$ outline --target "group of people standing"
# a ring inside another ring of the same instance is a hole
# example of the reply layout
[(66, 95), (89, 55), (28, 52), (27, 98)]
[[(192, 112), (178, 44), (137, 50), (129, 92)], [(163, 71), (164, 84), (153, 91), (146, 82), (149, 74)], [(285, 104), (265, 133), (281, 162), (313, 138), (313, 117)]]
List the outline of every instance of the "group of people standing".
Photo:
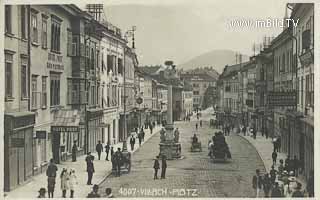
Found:
[[(162, 156), (161, 171), (161, 179), (165, 179), (167, 165), (166, 158), (165, 156)], [(158, 170), (160, 169), (159, 156), (156, 156), (156, 159), (154, 161), (154, 166), (153, 164), (154, 172), (154, 180), (158, 179)]]

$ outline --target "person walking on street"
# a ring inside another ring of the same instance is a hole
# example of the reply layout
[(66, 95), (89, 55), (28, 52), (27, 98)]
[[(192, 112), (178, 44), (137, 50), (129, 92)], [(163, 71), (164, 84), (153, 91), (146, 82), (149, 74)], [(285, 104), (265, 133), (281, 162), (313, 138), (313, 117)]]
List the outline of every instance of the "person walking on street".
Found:
[(77, 180), (77, 176), (75, 174), (75, 170), (73, 169), (70, 170), (69, 178), (70, 194), (70, 198), (74, 198), (74, 195), (75, 187), (78, 183)]
[(198, 123), (196, 123), (196, 130), (198, 130)]
[(273, 151), (272, 155), (273, 165), (276, 165), (277, 158), (277, 154), (276, 151)]
[(140, 131), (141, 136), (141, 140), (143, 143), (144, 139), (145, 133), (143, 128), (142, 127)]
[(142, 140), (142, 134), (141, 132), (138, 134), (139, 146), (141, 146)]
[(262, 187), (262, 178), (260, 174), (260, 170), (258, 169), (256, 169), (256, 174), (253, 176), (252, 181), (252, 186), (254, 190), (255, 196), (257, 198), (261, 197), (259, 195), (259, 194)]
[(96, 146), (96, 150), (98, 154), (98, 160), (100, 160), (101, 154), (102, 150), (103, 152), (103, 147), (100, 140), (99, 140), (97, 145)]
[(130, 139), (131, 151), (133, 151), (134, 150), (135, 140), (134, 136), (132, 135)]
[(109, 140), (105, 146), (106, 158), (105, 160), (109, 161), (108, 157), (109, 155), (110, 146), (109, 142)]
[(123, 156), (121, 150), (121, 148), (118, 148), (117, 152), (115, 152), (115, 161), (117, 173), (116, 172), (117, 176), (121, 177), (120, 176), (120, 173), (122, 160)]
[(50, 159), (50, 163), (46, 171), (46, 174), (48, 178), (47, 177), (48, 183), (48, 197), (51, 198), (49, 197), (53, 198), (54, 196), (55, 182), (56, 184), (55, 178), (56, 180), (56, 173), (58, 169), (56, 165), (55, 164), (53, 159)]
[(114, 154), (114, 150), (112, 146), (110, 151), (111, 159)]
[(270, 174), (266, 173), (263, 179), (263, 188), (265, 196), (263, 197), (269, 197), (269, 193), (271, 188), (272, 183), (271, 185), (271, 179), (270, 181), (269, 175)]
[(76, 162), (76, 157), (78, 149), (77, 145), (77, 141), (74, 141), (74, 143), (72, 149), (72, 162)]
[(158, 176), (158, 171), (160, 168), (159, 159), (158, 161), (159, 157), (160, 156), (156, 156), (156, 159), (154, 161), (154, 166), (153, 164), (154, 172), (154, 180), (159, 178), (158, 177), (157, 174)]
[(200, 120), (200, 127), (202, 127), (202, 120)]
[(91, 152), (88, 152), (88, 154), (86, 158), (87, 168), (88, 179), (87, 180), (87, 185), (92, 185), (92, 181), (93, 173), (95, 172), (94, 167), (94, 166), (93, 162), (94, 158), (91, 154)]
[(310, 197), (314, 197), (314, 171), (312, 170), (311, 169), (307, 183), (306, 190), (307, 188), (308, 196)]
[(272, 185), (273, 184), (275, 183), (277, 171), (275, 170), (273, 164), (270, 171), (270, 177)]
[(150, 134), (154, 133), (153, 132), (153, 126), (150, 122), (149, 128), (150, 130)]
[(167, 166), (166, 157), (164, 156), (162, 156), (161, 172), (161, 179), (165, 179), (166, 170)]
[(283, 197), (281, 190), (279, 187), (279, 183), (277, 181), (274, 185), (273, 189), (272, 187), (271, 196), (273, 198), (278, 198)]
[(256, 135), (257, 133), (255, 127), (253, 127), (252, 130), (253, 138), (256, 139)]
[(247, 130), (245, 124), (243, 127), (243, 133), (245, 137), (246, 135)]
[(279, 161), (280, 163), (278, 167), (278, 172), (281, 176), (284, 170), (283, 159), (280, 159)]
[(61, 184), (62, 196), (64, 198), (66, 198), (66, 193), (69, 188), (69, 175), (67, 169), (63, 168), (63, 169), (60, 176), (61, 180)]

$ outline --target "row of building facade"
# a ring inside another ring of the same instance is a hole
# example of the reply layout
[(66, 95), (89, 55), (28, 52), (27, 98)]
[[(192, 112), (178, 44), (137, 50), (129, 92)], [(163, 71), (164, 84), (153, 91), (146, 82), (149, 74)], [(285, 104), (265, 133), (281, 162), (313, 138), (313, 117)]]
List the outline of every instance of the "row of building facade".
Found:
[[(5, 74), (4, 153), (4, 191), (9, 191), (24, 183), (33, 176), (45, 171), (49, 161), (52, 157), (57, 163), (63, 162), (71, 157), (72, 147), (75, 143), (78, 148), (78, 155), (95, 151), (95, 147), (98, 142), (114, 144), (124, 141), (134, 129), (143, 125), (154, 122), (159, 124), (166, 119), (167, 91), (167, 82), (162, 79), (160, 74), (154, 76), (140, 68), (134, 46), (129, 47), (127, 37), (131, 34), (122, 34), (120, 29), (110, 23), (102, 16), (103, 8), (101, 4), (90, 4), (85, 11), (74, 5), (5, 5), (5, 38), (4, 42)], [(174, 87), (174, 119), (179, 120), (192, 111), (192, 92), (184, 87), (183, 82), (177, 82)]]
[(229, 118), (233, 124), (242, 125), (253, 127), (259, 132), (270, 137), (279, 137), (281, 140), (281, 151), (287, 154), (292, 158), (295, 156), (302, 161), (303, 176), (307, 177), (310, 171), (314, 169), (314, 35), (314, 4), (288, 4), (287, 9), (291, 10), (291, 14), (290, 18), (296, 21), (299, 19), (298, 25), (286, 27), (277, 37), (272, 40), (270, 44), (266, 44), (259, 54), (251, 57), (249, 61), (230, 66), (226, 66), (218, 81), (219, 109), (221, 118)]

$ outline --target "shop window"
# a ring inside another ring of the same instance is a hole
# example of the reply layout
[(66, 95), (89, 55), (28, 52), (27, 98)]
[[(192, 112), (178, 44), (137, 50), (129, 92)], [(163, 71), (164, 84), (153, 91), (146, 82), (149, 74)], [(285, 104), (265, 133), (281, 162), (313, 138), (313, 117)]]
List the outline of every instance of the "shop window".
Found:
[(28, 92), (27, 85), (28, 85), (27, 82), (27, 65), (23, 64), (22, 63), (21, 70), (21, 98), (26, 98), (28, 97), (28, 93), (27, 90)]

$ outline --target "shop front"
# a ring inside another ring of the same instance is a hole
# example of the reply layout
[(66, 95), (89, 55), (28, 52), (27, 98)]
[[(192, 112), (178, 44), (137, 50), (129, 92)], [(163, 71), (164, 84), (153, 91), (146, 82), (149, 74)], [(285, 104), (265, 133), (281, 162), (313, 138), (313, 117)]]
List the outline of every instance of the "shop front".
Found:
[(80, 116), (77, 110), (59, 110), (54, 112), (53, 121), (51, 126), (52, 142), (52, 153), (55, 163), (60, 163), (61, 161), (65, 161), (71, 157), (72, 149), (74, 142), (78, 145), (78, 149), (82, 149), (83, 147), (82, 145), (84, 140), (84, 136), (80, 130), (79, 125), (80, 120)]
[(34, 129), (35, 119), (35, 114), (31, 112), (20, 112), (18, 113), (5, 113), (4, 118), (4, 174), (7, 174), (4, 177), (4, 191), (9, 191), (17, 187), (22, 184), (33, 176), (33, 160), (32, 145)]
[(98, 145), (98, 141), (102, 141), (103, 131), (104, 125), (102, 125), (103, 123), (103, 114), (104, 116), (103, 109), (88, 109), (87, 114), (87, 120), (88, 118), (87, 124), (88, 128), (87, 139), (87, 148), (89, 152), (95, 152), (96, 146), (97, 143)]

